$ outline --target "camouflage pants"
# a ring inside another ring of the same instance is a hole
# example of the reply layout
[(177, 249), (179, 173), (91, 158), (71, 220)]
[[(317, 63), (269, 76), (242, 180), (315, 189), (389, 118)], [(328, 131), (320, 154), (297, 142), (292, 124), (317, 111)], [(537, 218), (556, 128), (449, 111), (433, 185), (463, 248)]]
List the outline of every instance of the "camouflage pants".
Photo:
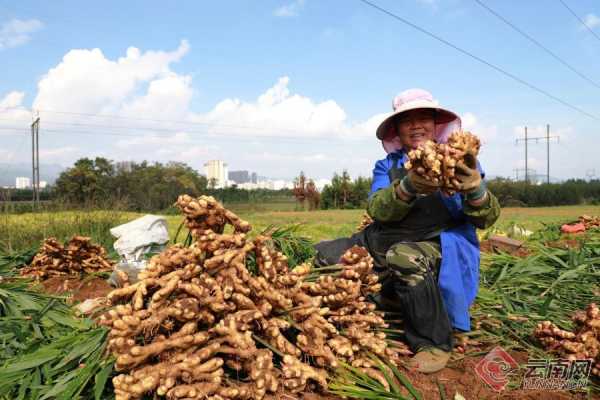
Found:
[(441, 252), (440, 243), (433, 241), (423, 241), (419, 242), (402, 242), (392, 245), (386, 253), (386, 259), (389, 269), (388, 273), (393, 273), (395, 278), (409, 286), (415, 286), (424, 281), (426, 275), (430, 270), (436, 279), (439, 272), (441, 261)]
[(404, 323), (405, 339), (414, 352), (423, 347), (434, 346), (447, 351), (452, 350), (452, 329), (438, 284), (438, 277), (441, 264), (441, 247), (438, 241), (426, 241), (408, 242), (398, 238), (376, 236), (370, 239), (364, 231), (350, 237), (321, 242), (315, 246), (317, 251), (315, 262), (317, 266), (331, 265), (338, 261), (343, 252), (354, 245), (365, 246), (375, 260), (375, 269), (382, 284), (382, 291), (368, 298), (377, 305), (378, 309), (399, 317)]

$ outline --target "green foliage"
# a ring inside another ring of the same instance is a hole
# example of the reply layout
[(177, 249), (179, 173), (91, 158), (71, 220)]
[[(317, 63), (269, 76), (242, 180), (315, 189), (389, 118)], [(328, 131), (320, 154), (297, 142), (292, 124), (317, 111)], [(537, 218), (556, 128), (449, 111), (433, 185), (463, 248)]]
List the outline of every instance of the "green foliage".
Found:
[(33, 213), (16, 215), (8, 214), (0, 214), (0, 252), (22, 251), (38, 247), (45, 238), (54, 237), (63, 242), (75, 235), (89, 236), (95, 242), (105, 247), (108, 251), (112, 251), (112, 245), (115, 239), (109, 232), (110, 228), (117, 226), (139, 216), (132, 213), (124, 213), (116, 211), (72, 211), (66, 212)]
[(262, 233), (267, 233), (271, 235), (273, 241), (276, 248), (284, 254), (288, 259), (288, 265), (292, 268), (299, 264), (307, 261), (312, 258), (315, 254), (314, 246), (310, 238), (302, 236), (298, 233), (300, 227), (299, 223), (285, 227), (269, 227)]
[[(529, 257), (522, 258), (505, 254), (483, 254), (481, 270), (481, 284), (472, 317), (482, 321), (483, 336), (507, 347), (521, 347), (539, 355), (543, 353), (531, 336), (535, 325), (542, 320), (550, 320), (565, 329), (571, 327), (570, 317), (575, 311), (585, 308), (590, 302), (597, 301), (596, 291), (600, 284), (600, 236), (588, 236), (582, 243), (581, 249), (563, 249), (548, 247), (537, 241), (530, 241), (528, 245), (532, 253)], [(512, 318), (515, 316), (526, 317), (525, 320)]]
[(108, 377), (112, 368), (112, 360), (104, 359), (103, 355), (108, 331), (104, 328), (95, 328), (91, 320), (76, 317), (62, 299), (32, 291), (28, 287), (29, 282), (20, 280), (19, 282), (0, 283), (0, 341), (3, 345), (3, 350), (0, 354), (0, 399), (71, 399), (83, 397), (100, 399), (105, 390)]
[(387, 384), (386, 386), (382, 383), (368, 375), (360, 369), (342, 362), (329, 386), (329, 391), (333, 394), (344, 397), (360, 399), (414, 400), (422, 400), (422, 396), (399, 370), (396, 366), (391, 363), (385, 363), (379, 358), (372, 356), (375, 365), (384, 377)]
[(19, 252), (14, 252), (6, 254), (0, 254), (0, 276), (11, 276), (15, 274), (17, 268), (26, 265), (30, 263), (37, 252), (36, 247), (31, 249), (26, 249)]
[(347, 209), (366, 208), (369, 193), (371, 185), (371, 178), (358, 177), (353, 182), (345, 169), (340, 176), (335, 172), (330, 184), (325, 185), (321, 193), (321, 208), (328, 209), (337, 209), (335, 208)]
[(55, 184), (54, 191), (54, 197), (69, 204), (80, 206), (104, 206), (124, 208), (130, 210), (158, 210), (165, 209), (172, 205), (178, 195), (185, 193), (196, 196), (205, 191), (207, 186), (206, 178), (198, 174), (195, 170), (183, 163), (171, 162), (166, 164), (145, 162), (139, 163), (132, 163), (125, 168), (118, 168), (113, 162), (103, 158), (97, 158), (93, 160), (84, 158), (75, 162), (74, 166), (61, 173)]

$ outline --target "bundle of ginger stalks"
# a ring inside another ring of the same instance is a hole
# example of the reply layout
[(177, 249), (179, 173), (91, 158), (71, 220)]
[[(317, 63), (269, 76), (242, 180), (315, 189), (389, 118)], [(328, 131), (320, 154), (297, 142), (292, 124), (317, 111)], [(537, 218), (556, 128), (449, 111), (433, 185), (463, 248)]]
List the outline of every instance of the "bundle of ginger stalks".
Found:
[[(371, 257), (364, 248), (354, 247), (344, 254), (339, 264), (315, 273), (307, 263), (290, 269), (285, 256), (275, 249), (270, 237), (261, 235), (250, 241), (246, 235), (252, 229), (248, 223), (224, 208), (212, 197), (203, 196), (197, 199), (183, 194), (176, 202), (195, 241), (188, 249), (176, 244), (152, 259), (147, 269), (140, 274), (138, 282), (113, 291), (107, 296), (114, 307), (100, 318), (100, 323), (110, 328), (108, 348), (116, 359), (115, 369), (120, 373), (113, 380), (117, 400), (139, 399), (146, 395), (165, 396), (170, 399), (261, 399), (267, 394), (296, 393), (326, 389), (329, 375), (341, 362), (357, 368), (377, 380), (385, 381), (384, 374), (374, 365), (373, 355), (397, 364), (401, 355), (410, 353), (406, 347), (389, 347), (384, 333), (378, 330), (387, 327), (381, 315), (365, 297), (380, 290)], [(257, 273), (253, 276), (246, 267), (247, 256), (255, 257)]]
[(421, 146), (408, 152), (408, 160), (404, 165), (407, 170), (413, 170), (419, 175), (437, 184), (440, 184), (442, 190), (451, 195), (461, 188), (456, 176), (456, 164), (464, 160), (465, 155), (470, 154), (476, 157), (478, 155), (481, 144), (479, 138), (469, 132), (454, 132), (448, 139), (447, 143), (436, 143), (430, 140), (427, 141)]
[(82, 236), (73, 236), (68, 243), (64, 245), (54, 238), (49, 238), (45, 239), (38, 252), (34, 257), (30, 265), (20, 270), (21, 275), (36, 278), (34, 279), (41, 280), (56, 276), (63, 276), (78, 275), (84, 273), (90, 274), (100, 272), (111, 271), (113, 268), (113, 263), (108, 257), (107, 252), (102, 246), (92, 243), (91, 238)]

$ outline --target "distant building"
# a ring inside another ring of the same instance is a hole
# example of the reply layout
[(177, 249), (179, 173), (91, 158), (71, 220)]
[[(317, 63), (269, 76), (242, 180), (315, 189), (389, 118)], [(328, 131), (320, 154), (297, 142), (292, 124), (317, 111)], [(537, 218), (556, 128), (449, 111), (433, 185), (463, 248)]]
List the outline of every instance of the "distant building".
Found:
[(239, 171), (230, 171), (228, 174), (228, 179), (233, 181), (238, 184), (241, 184), (250, 182), (250, 175), (249, 171), (245, 170), (241, 170)]
[(251, 183), (253, 183), (257, 184), (258, 182), (258, 178), (257, 173), (253, 172), (251, 175)]
[(211, 160), (204, 164), (205, 172), (209, 185), (214, 181), (215, 185), (215, 188), (222, 188), (227, 186), (227, 179), (228, 175), (227, 170), (227, 164), (220, 160)]
[(132, 171), (133, 163), (134, 165), (133, 161), (120, 161), (115, 163), (116, 169), (118, 171), (126, 172), (130, 172)]
[(48, 185), (47, 181), (40, 181), (39, 184), (40, 189), (43, 189), (47, 187)]
[(15, 185), (16, 189), (25, 189), (31, 187), (30, 180), (30, 178), (26, 177), (16, 177), (16, 181)]

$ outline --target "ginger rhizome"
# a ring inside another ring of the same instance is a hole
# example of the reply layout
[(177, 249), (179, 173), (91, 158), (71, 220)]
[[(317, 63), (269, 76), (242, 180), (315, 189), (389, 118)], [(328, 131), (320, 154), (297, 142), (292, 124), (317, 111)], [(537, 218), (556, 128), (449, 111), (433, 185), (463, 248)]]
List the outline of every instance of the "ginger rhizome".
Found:
[(108, 257), (105, 249), (101, 246), (93, 243), (89, 237), (77, 236), (73, 236), (71, 240), (64, 246), (56, 238), (46, 238), (29, 266), (21, 269), (21, 275), (33, 277), (39, 280), (49, 278), (55, 276), (68, 276), (77, 275), (85, 273), (89, 274), (97, 272), (111, 271), (113, 268), (113, 264)]
[[(145, 395), (165, 396), (170, 399), (261, 399), (268, 394), (299, 393), (309, 390), (326, 390), (328, 375), (341, 361), (371, 371), (366, 365), (374, 354), (395, 361), (407, 350), (401, 346), (389, 347), (382, 329), (387, 326), (382, 316), (365, 297), (381, 290), (371, 258), (365, 248), (355, 247), (343, 254), (339, 264), (321, 272), (307, 263), (289, 268), (286, 256), (276, 249), (269, 235), (260, 235), (250, 241), (247, 236), (250, 225), (224, 208), (214, 198), (181, 196), (177, 202), (195, 239), (191, 247), (173, 246), (152, 258), (147, 269), (140, 274), (138, 282), (115, 290), (107, 296), (114, 307), (102, 316), (100, 322), (110, 328), (108, 349), (116, 359), (115, 369), (120, 373), (113, 380), (117, 400), (141, 399)], [(256, 266), (251, 273), (247, 266), (247, 259), (255, 260)], [(232, 226), (233, 233), (225, 233), (227, 223)]]
[(448, 139), (447, 143), (436, 143), (430, 140), (427, 141), (421, 146), (408, 152), (408, 160), (404, 165), (407, 170), (414, 170), (417, 174), (434, 183), (439, 184), (442, 190), (448, 193), (453, 193), (460, 189), (460, 184), (456, 177), (456, 164), (464, 159), (466, 154), (470, 154), (476, 157), (478, 154), (481, 146), (479, 138), (469, 132), (454, 132)]
[(554, 352), (571, 361), (585, 359), (592, 359), (592, 367), (591, 374), (600, 377), (600, 308), (594, 303), (590, 303), (585, 310), (577, 311), (572, 317), (575, 327), (573, 331), (563, 330), (550, 321), (543, 321), (537, 325), (534, 331), (534, 335), (548, 351)]

